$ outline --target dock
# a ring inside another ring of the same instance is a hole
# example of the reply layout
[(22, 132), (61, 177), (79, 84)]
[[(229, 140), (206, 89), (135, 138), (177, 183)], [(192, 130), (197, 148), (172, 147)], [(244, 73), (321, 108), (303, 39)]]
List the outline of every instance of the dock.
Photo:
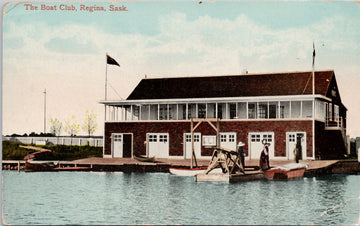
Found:
[[(68, 171), (71, 171), (71, 167), (89, 167), (91, 171), (107, 171), (112, 172), (116, 171), (129, 172), (158, 172), (169, 173), (169, 167), (173, 167), (190, 168), (190, 161), (187, 159), (158, 159), (154, 162), (143, 162), (130, 158), (93, 158), (89, 158), (72, 161), (60, 161), (60, 167), (64, 168), (68, 168)], [(299, 160), (308, 164), (310, 164), (304, 175), (306, 177), (337, 173), (353, 173), (357, 174), (360, 173), (360, 164), (355, 160)], [(14, 170), (19, 171), (24, 170), (25, 164), (25, 160), (2, 160), (2, 170)], [(246, 160), (245, 174), (250, 174), (250, 172), (256, 173), (258, 169), (258, 160)], [(271, 166), (286, 164), (294, 161), (286, 160), (270, 160)], [(198, 166), (208, 166), (210, 160), (198, 160)]]

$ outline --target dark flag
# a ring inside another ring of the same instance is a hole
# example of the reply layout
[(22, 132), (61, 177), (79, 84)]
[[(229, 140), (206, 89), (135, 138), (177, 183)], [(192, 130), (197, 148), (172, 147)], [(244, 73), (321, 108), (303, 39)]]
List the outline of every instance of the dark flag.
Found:
[(114, 59), (108, 55), (107, 56), (107, 64), (116, 65), (120, 67), (119, 63)]
[(316, 53), (315, 52), (315, 47), (313, 42), (313, 60), (312, 65), (314, 68), (315, 58)]

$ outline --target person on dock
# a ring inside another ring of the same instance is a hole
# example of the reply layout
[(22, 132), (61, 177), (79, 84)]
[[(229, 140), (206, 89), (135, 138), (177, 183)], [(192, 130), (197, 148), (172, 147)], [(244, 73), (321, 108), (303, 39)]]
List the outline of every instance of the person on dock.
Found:
[(260, 157), (260, 161), (259, 165), (261, 170), (266, 171), (264, 170), (270, 169), (269, 156), (269, 148), (270, 144), (265, 142), (264, 147), (261, 153)]
[(244, 143), (240, 141), (238, 144), (238, 151), (240, 158), (241, 163), (243, 168), (245, 168), (245, 155), (246, 157), (245, 152), (244, 150), (243, 147), (245, 145)]
[(299, 163), (299, 150), (297, 145), (296, 145), (293, 152), (294, 152), (294, 159), (296, 163)]

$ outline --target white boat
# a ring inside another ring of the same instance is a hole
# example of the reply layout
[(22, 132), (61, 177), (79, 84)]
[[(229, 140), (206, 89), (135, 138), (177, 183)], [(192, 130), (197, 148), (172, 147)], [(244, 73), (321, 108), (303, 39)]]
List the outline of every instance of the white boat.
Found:
[[(195, 168), (169, 168), (170, 173), (174, 175), (181, 176), (194, 176), (200, 173), (204, 173), (207, 169), (209, 167), (199, 167)], [(221, 168), (217, 168), (209, 172), (210, 174), (213, 173), (222, 173), (222, 169)]]

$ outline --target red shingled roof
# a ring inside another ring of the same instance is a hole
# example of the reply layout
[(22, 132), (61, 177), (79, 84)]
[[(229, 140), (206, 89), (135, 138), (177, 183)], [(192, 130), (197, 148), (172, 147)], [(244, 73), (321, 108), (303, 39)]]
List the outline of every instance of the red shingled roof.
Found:
[[(184, 77), (169, 78), (143, 79), (128, 97), (127, 100), (148, 99), (160, 99), (183, 98), (200, 98), (223, 97), (240, 97), (263, 96), (297, 95), (312, 94), (312, 71), (307, 72), (292, 72), (282, 73), (260, 74), (236, 75), (214, 76)], [(334, 76), (334, 71), (315, 71), (315, 94), (327, 95), (330, 83)]]

